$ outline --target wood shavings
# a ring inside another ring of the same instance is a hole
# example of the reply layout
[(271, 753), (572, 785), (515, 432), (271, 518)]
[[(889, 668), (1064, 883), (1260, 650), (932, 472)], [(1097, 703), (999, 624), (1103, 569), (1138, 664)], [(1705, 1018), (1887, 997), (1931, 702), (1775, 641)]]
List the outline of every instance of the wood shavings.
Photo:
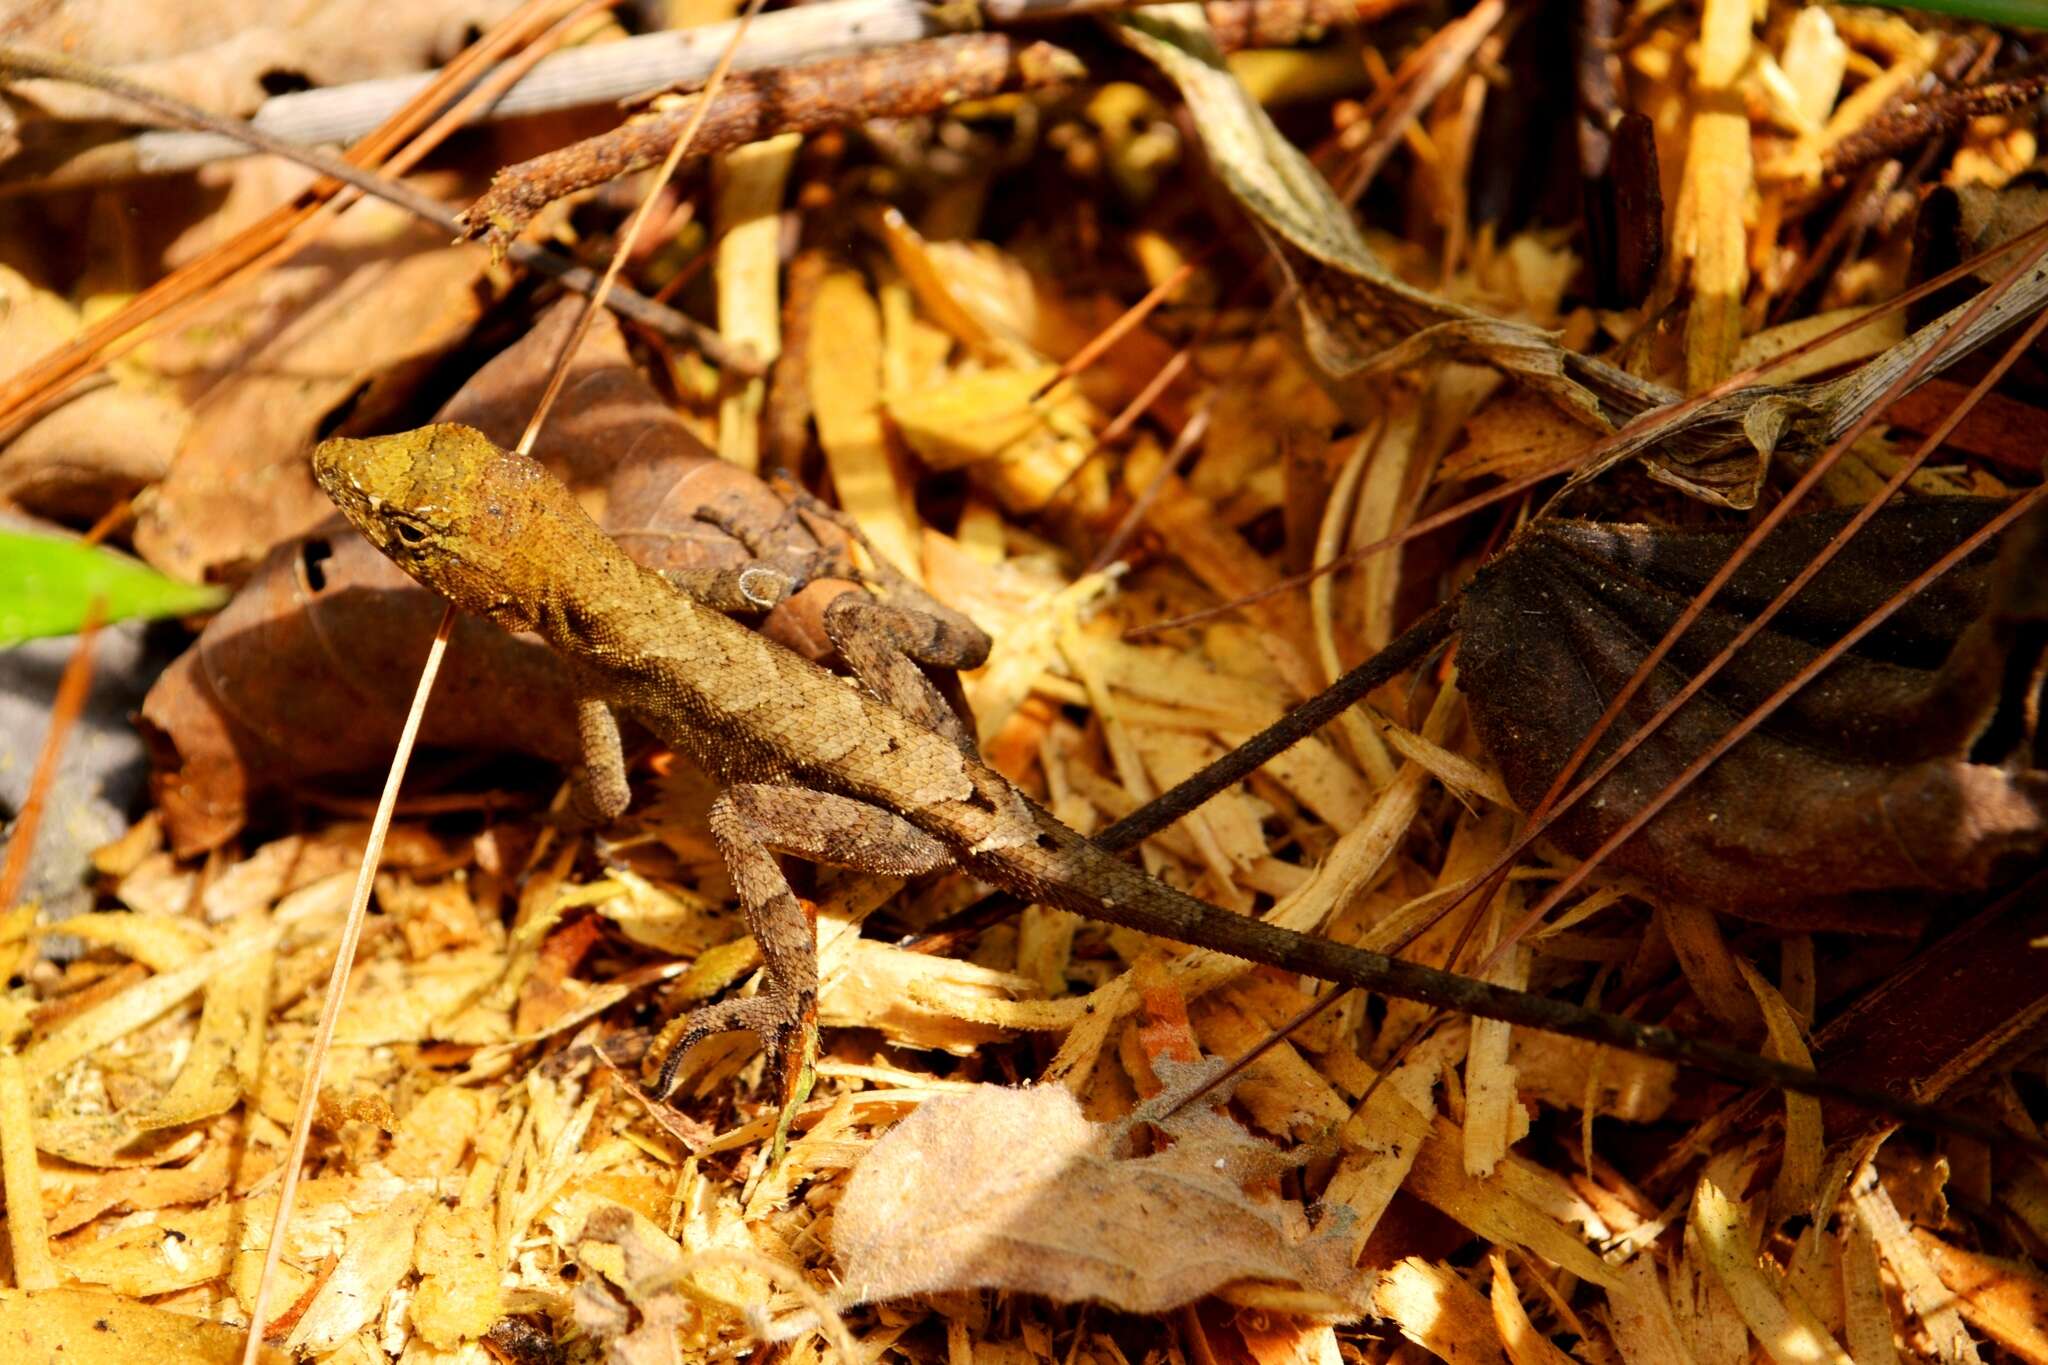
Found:
[(13, 1044), (0, 1042), (0, 1194), (4, 1194), (7, 1211), (9, 1247), (17, 1288), (31, 1292), (49, 1289), (57, 1282), (44, 1219), (36, 1159), (36, 1134), (31, 1110), (28, 1078)]
[(365, 1327), (382, 1311), (385, 1300), (412, 1265), (414, 1239), (431, 1201), (427, 1193), (409, 1190), (388, 1207), (379, 1210), (353, 1228), (347, 1246), (331, 1274), (327, 1275), (286, 1338), (285, 1350), (324, 1353), (335, 1349)]
[(1410, 1257), (1384, 1272), (1374, 1293), (1375, 1309), (1395, 1322), (1407, 1338), (1443, 1359), (1476, 1362), (1480, 1365), (1507, 1365), (1489, 1308), (1476, 1289), (1449, 1268)]
[(1824, 1362), (1828, 1365), (1852, 1365), (1850, 1358), (1806, 1304), (1757, 1264), (1753, 1229), (1743, 1209), (1709, 1179), (1702, 1179), (1695, 1191), (1691, 1227), (1696, 1228), (1711, 1272), (1731, 1299), (1744, 1322), (1774, 1360), (1786, 1365), (1796, 1362)]
[(814, 308), (834, 324), (812, 332), (808, 365), (811, 402), (840, 506), (894, 564), (916, 580), (922, 572), (917, 519), (907, 482), (888, 443), (882, 423), (882, 336), (879, 309), (859, 274), (835, 271), (820, 282)]
[(1696, 108), (1674, 235), (1680, 254), (1692, 257), (1693, 301), (1686, 337), (1688, 391), (1708, 388), (1731, 371), (1742, 331), (1741, 306), (1749, 272), (1744, 218), (1753, 188), (1748, 119), (1735, 98), (1734, 83), (1751, 52), (1752, 7), (1748, 0), (1709, 0), (1702, 13), (1701, 49), (1696, 76)]
[[(715, 268), (719, 302), (719, 331), (731, 342), (752, 347), (759, 362), (770, 365), (781, 352), (780, 272), (781, 204), (789, 172), (802, 137), (789, 133), (725, 153), (718, 161), (715, 218), (718, 240)], [(719, 456), (753, 473), (760, 468), (760, 414), (765, 398), (765, 381), (758, 377), (739, 377), (720, 403)]]
[(2048, 1279), (2023, 1264), (1973, 1253), (1948, 1244), (1924, 1230), (1914, 1230), (1913, 1238), (1945, 1284), (1958, 1295), (1961, 1314), (2003, 1347), (2031, 1365), (2048, 1359)]
[(1849, 1196), (1857, 1219), (1867, 1231), (1899, 1285), (1910, 1310), (1927, 1337), (1934, 1358), (1950, 1365), (1981, 1361), (1953, 1296), (1948, 1292), (1926, 1254), (1907, 1229), (1884, 1186), (1867, 1170), (1852, 1185)]

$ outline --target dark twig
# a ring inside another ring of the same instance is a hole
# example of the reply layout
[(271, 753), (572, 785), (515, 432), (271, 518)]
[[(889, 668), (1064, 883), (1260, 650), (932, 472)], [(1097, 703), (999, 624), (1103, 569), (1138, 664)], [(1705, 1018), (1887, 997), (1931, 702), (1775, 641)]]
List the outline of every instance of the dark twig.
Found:
[[(900, 118), (929, 113), (961, 101), (1070, 82), (1086, 74), (1080, 60), (1062, 48), (995, 32), (934, 38), (893, 48), (734, 77), (712, 100), (689, 156), (694, 159), (713, 155), (784, 132), (811, 132), (875, 118)], [(466, 237), (487, 236), (495, 246), (510, 243), (542, 207), (569, 194), (656, 164), (703, 104), (702, 95), (692, 95), (659, 112), (636, 118), (613, 130), (501, 170), (483, 196), (459, 217)]]
[(2048, 94), (2048, 73), (2038, 72), (1963, 89), (1942, 91), (1921, 100), (1901, 101), (1827, 150), (1822, 160), (1823, 177), (1831, 180), (1847, 176), (1875, 161), (1894, 156), (1956, 129), (1974, 117), (2014, 111)]

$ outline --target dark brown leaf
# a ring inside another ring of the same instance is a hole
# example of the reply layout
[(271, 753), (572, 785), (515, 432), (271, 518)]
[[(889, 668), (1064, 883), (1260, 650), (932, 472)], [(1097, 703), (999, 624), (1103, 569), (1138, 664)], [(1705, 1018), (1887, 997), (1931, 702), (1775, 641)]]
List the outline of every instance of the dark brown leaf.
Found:
[[(1950, 894), (1992, 885), (2048, 840), (2048, 772), (2041, 771), (2023, 693), (2039, 686), (2041, 531), (2038, 517), (2008, 534), (2002, 561), (1980, 554), (1912, 602), (1717, 763), (1609, 861), (1675, 895), (1725, 909), (1827, 923), (1871, 893)], [(1475, 578), (1462, 605), (1462, 671), (1477, 729), (1519, 803), (1534, 804), (1604, 707), (1739, 539), (1739, 532), (1680, 532), (1583, 522), (1537, 526)], [(1994, 500), (1950, 499), (1897, 505), (1881, 512), (1787, 609), (1692, 701), (1553, 828), (1558, 843), (1580, 854), (1595, 848), (1700, 753), (1866, 613), (2001, 509)], [(1599, 762), (1718, 652), (1840, 527), (1847, 512), (1791, 518), (1753, 555), (1643, 688), (1592, 762)]]

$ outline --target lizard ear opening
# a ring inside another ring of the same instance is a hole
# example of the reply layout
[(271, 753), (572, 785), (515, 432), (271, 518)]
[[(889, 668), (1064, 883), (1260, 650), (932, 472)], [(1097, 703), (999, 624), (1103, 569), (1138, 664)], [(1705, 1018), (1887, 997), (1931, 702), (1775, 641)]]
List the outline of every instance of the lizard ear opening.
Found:
[(401, 541), (411, 546), (417, 546), (423, 544), (427, 538), (427, 533), (417, 526), (405, 521), (394, 521), (395, 530)]

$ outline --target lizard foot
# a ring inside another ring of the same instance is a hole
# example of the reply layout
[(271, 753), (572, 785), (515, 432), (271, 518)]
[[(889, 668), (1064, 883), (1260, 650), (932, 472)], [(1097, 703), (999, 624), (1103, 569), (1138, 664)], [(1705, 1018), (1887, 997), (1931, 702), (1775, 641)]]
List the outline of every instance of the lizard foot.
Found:
[(659, 1060), (659, 1068), (649, 1086), (656, 1098), (667, 1099), (686, 1053), (699, 1041), (719, 1033), (743, 1031), (757, 1035), (766, 1057), (768, 1075), (774, 1079), (785, 1106), (795, 1094), (813, 1051), (816, 1028), (815, 995), (806, 992), (792, 995), (768, 994), (720, 1002), (674, 1018), (656, 1037), (647, 1055), (648, 1066)]

